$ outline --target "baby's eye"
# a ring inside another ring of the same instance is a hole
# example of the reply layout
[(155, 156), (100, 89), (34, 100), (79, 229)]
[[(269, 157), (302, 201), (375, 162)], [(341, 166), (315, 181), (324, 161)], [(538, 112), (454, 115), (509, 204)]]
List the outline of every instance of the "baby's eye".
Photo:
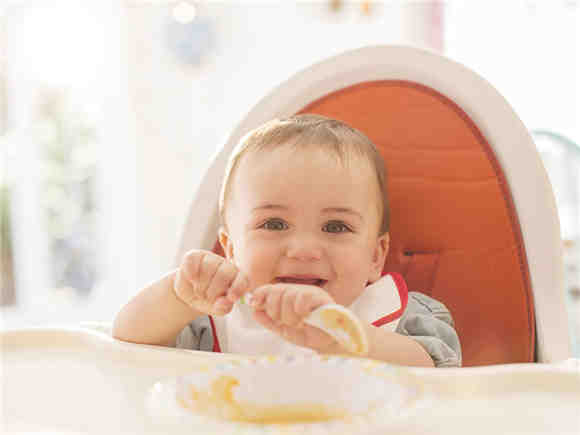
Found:
[(326, 223), (323, 228), (323, 231), (333, 233), (350, 232), (352, 231), (347, 225), (342, 222), (335, 221), (331, 221), (331, 222)]
[(275, 231), (279, 231), (283, 230), (288, 229), (288, 225), (283, 221), (278, 219), (271, 219), (264, 222), (261, 226), (261, 228), (268, 230)]

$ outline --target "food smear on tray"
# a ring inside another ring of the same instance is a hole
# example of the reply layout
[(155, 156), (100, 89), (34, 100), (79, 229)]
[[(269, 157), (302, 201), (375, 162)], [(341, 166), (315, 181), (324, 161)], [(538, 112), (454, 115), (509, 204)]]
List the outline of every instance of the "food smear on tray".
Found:
[(347, 418), (351, 415), (345, 409), (333, 408), (323, 404), (307, 402), (291, 404), (265, 405), (235, 400), (234, 390), (240, 383), (234, 376), (222, 375), (214, 380), (207, 391), (201, 391), (190, 385), (185, 397), (178, 397), (179, 404), (184, 408), (195, 413), (225, 420), (251, 423), (268, 424), (290, 424), (316, 422)]

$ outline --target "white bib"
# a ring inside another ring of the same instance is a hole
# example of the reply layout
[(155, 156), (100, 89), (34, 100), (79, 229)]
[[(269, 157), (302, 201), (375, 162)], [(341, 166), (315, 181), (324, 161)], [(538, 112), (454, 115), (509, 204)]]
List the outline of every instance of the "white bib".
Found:
[[(264, 355), (315, 354), (314, 350), (289, 343), (278, 335), (266, 329), (255, 320), (252, 315), (253, 309), (246, 304), (237, 303), (228, 315), (221, 317), (213, 317), (214, 338), (219, 346), (213, 346), (223, 352), (247, 355)], [(394, 331), (407, 305), (407, 287), (402, 277), (395, 273), (385, 275), (374, 283), (366, 287), (363, 293), (348, 307), (362, 322), (371, 324)]]

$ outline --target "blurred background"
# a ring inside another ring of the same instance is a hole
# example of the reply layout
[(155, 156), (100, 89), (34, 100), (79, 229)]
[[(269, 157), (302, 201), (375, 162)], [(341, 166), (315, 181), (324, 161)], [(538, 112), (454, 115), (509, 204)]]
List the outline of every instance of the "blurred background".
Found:
[(561, 222), (566, 265), (566, 297), (574, 356), (580, 357), (580, 142), (578, 62), (579, 1), (562, 0), (498, 1), (357, 1), (324, 0), (307, 2), (280, 1), (58, 0), (0, 0), (0, 312), (3, 329), (49, 323), (73, 323), (81, 321), (110, 321), (124, 303), (142, 287), (172, 268), (190, 199), (211, 156), (249, 107), (279, 82), (312, 63), (345, 50), (371, 44), (409, 44), (442, 53), (482, 75), (503, 94), (533, 134), (554, 188)]

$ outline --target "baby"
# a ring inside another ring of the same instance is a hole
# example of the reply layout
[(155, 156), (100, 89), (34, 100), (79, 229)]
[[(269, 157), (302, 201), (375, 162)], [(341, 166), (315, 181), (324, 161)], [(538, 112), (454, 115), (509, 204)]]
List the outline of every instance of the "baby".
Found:
[[(381, 277), (389, 247), (388, 212), (384, 163), (376, 148), (365, 135), (341, 122), (316, 115), (299, 115), (284, 119), (275, 119), (248, 133), (233, 152), (226, 171), (219, 203), (222, 224), (218, 237), (226, 258), (204, 250), (191, 250), (184, 257), (180, 266), (138, 293), (115, 317), (113, 337), (132, 342), (249, 354), (293, 352), (346, 353), (330, 335), (302, 321), (315, 309), (325, 304), (336, 303), (351, 309), (363, 323), (369, 345), (367, 357), (402, 365), (450, 367), (461, 365), (461, 350), (449, 311), (440, 303), (420, 293), (407, 293), (401, 277)], [(393, 296), (398, 313), (391, 313)], [(249, 292), (252, 298), (241, 298)]]

